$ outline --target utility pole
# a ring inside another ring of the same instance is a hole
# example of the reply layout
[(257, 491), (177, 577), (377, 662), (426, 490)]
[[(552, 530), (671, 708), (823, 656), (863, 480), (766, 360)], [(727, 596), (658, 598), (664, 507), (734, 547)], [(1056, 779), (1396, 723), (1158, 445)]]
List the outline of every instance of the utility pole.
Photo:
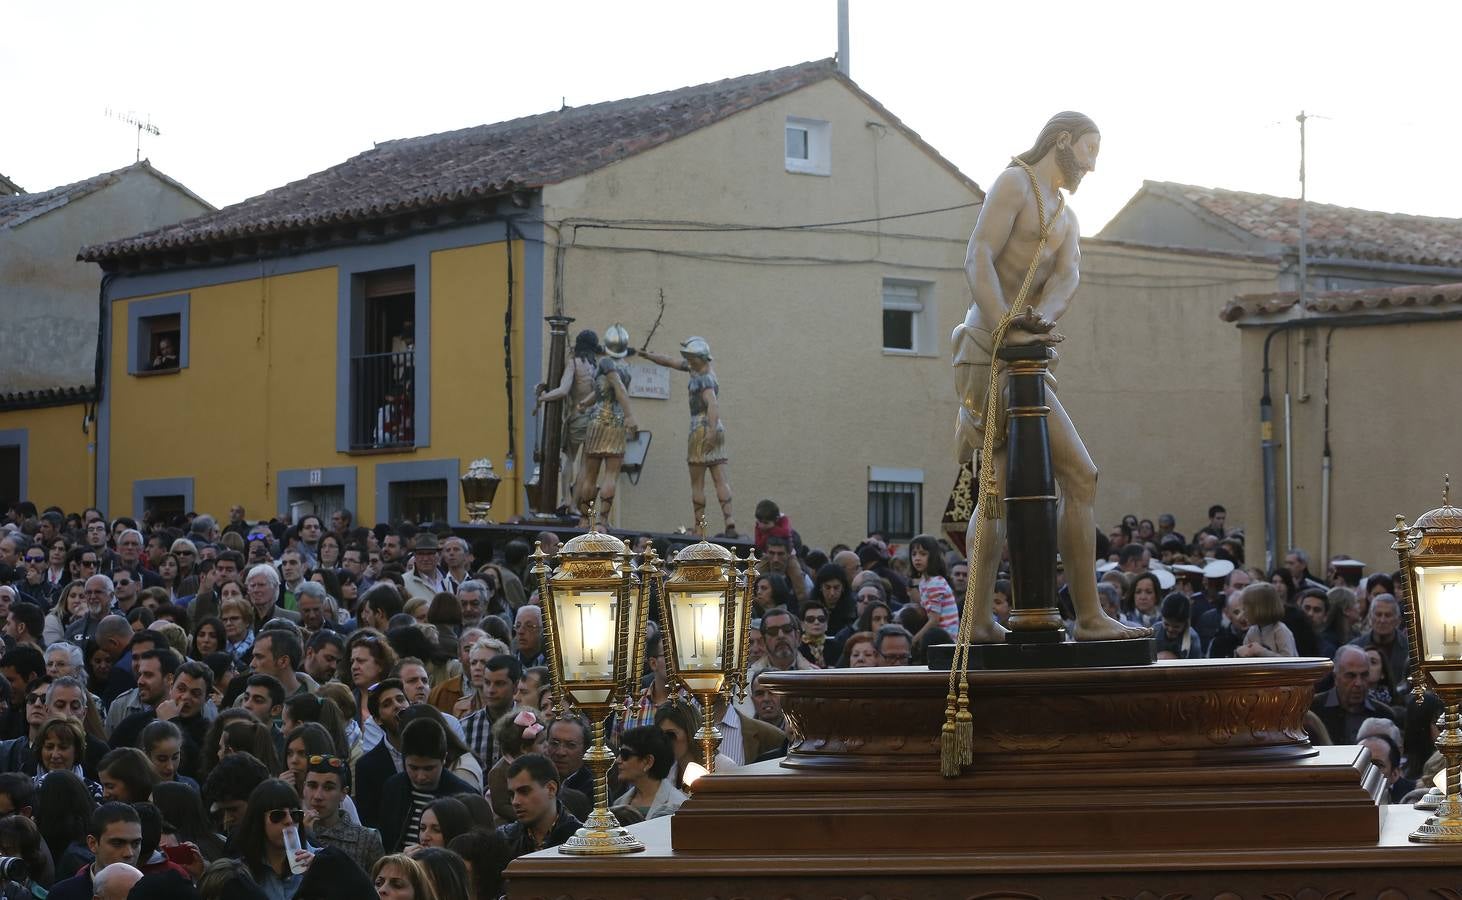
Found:
[(839, 72), (846, 77), (850, 77), (849, 42), (849, 0), (838, 0), (837, 6), (838, 14), (838, 41), (837, 64)]
[(1307, 212), (1306, 159), (1306, 123), (1310, 117), (1302, 110), (1296, 118), (1300, 128), (1300, 166), (1299, 171), (1300, 193), (1298, 212), (1299, 238), (1298, 249), (1298, 263), (1300, 315), (1304, 315), (1306, 310), (1307, 288)]

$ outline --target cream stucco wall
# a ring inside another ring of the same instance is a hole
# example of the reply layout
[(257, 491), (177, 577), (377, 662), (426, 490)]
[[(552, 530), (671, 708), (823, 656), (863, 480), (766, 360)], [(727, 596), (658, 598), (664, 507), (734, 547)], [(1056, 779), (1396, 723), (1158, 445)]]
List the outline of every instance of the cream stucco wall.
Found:
[(119, 173), (115, 182), (81, 198), (11, 229), (0, 229), (0, 298), (6, 313), (6, 329), (0, 333), (0, 392), (90, 384), (95, 376), (98, 318), (98, 273), (95, 265), (75, 260), (81, 247), (127, 236), (201, 214), (209, 209), (194, 197), (143, 169), (131, 168)]
[[(1438, 321), (1336, 328), (1330, 347), (1330, 402), (1332, 469), (1329, 557), (1344, 553), (1371, 564), (1367, 571), (1395, 569), (1389, 530), (1397, 513), (1410, 520), (1440, 504), (1443, 473), (1462, 474), (1462, 422), (1456, 414), (1455, 377), (1450, 363), (1462, 338), (1462, 321)], [(1275, 337), (1271, 350), (1277, 465), (1279, 553), (1286, 549), (1286, 493), (1284, 479), (1283, 394), (1288, 383), (1291, 397), (1294, 474), (1294, 544), (1321, 558), (1322, 457), (1324, 445), (1324, 349), (1330, 322), (1318, 321), (1311, 327)], [(1247, 507), (1254, 510), (1251, 544), (1263, 548), (1263, 496), (1259, 420), (1263, 341), (1270, 328), (1258, 324), (1242, 328), (1244, 413), (1240, 460)], [(1314, 562), (1311, 570), (1323, 575), (1324, 562)]]
[(1206, 509), (1215, 502), (1228, 508), (1230, 528), (1258, 524), (1263, 513), (1240, 487), (1239, 457), (1251, 449), (1244, 443), (1245, 386), (1240, 376), (1241, 348), (1231, 326), (1219, 320), (1219, 311), (1233, 295), (1274, 289), (1275, 265), (1263, 259), (1156, 250), (1087, 239), (1083, 242), (1081, 283), (1071, 307), (1058, 328), (1068, 339), (1059, 349), (1058, 392), (1099, 470), (1097, 520), (1106, 529), (1129, 513), (1154, 520), (1167, 511), (1177, 516), (1178, 530), (1190, 536), (1206, 523)]

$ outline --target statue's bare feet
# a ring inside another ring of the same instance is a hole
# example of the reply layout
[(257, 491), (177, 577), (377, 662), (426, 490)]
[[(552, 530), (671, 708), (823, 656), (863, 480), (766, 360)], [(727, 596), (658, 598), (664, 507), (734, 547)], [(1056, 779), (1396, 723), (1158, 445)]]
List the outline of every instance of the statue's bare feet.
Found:
[(1004, 643), (1008, 630), (991, 617), (986, 617), (981, 621), (976, 623), (972, 628), (970, 643), (976, 644), (999, 643)]
[(1135, 639), (1152, 636), (1153, 630), (1148, 627), (1126, 625), (1111, 618), (1103, 612), (1098, 612), (1095, 616), (1078, 618), (1075, 628), (1075, 639), (1079, 641)]

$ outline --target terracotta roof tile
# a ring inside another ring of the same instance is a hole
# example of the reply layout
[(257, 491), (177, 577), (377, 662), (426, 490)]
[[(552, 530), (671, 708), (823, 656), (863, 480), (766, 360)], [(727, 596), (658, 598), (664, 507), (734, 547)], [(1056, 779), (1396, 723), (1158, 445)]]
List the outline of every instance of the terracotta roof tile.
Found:
[[(1305, 310), (1317, 314), (1347, 314), (1369, 312), (1379, 314), (1428, 309), (1445, 306), (1462, 306), (1462, 283), (1429, 285), (1412, 285), (1389, 288), (1375, 288), (1317, 293), (1307, 298)], [(1223, 321), (1238, 322), (1251, 318), (1280, 316), (1297, 308), (1300, 295), (1296, 292), (1239, 295), (1227, 303), (1220, 314)]]
[[(1309, 202), (1307, 206), (1307, 253), (1314, 257), (1334, 256), (1352, 259), (1389, 261), (1423, 265), (1462, 266), (1462, 219), (1430, 217), (1373, 211)], [(1164, 182), (1148, 182), (1149, 188), (1177, 195), (1259, 239), (1290, 247), (1299, 246), (1298, 199)]]
[(349, 222), (363, 221), (564, 181), (659, 145), (790, 92), (837, 75), (834, 60), (820, 60), (761, 73), (646, 96), (554, 111), (524, 118), (421, 137), (384, 142), (336, 166), (210, 214), (129, 238), (83, 249), (80, 259), (100, 261)]

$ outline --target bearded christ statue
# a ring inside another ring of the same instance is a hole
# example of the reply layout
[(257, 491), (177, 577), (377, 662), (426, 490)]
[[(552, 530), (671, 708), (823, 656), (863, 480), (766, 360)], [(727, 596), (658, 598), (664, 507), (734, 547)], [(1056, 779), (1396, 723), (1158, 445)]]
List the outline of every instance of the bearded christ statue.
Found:
[[(1079, 225), (1062, 192), (1074, 193), (1085, 174), (1094, 170), (1101, 136), (1089, 116), (1065, 111), (1049, 120), (1031, 149), (1014, 158), (989, 189), (968, 245), (965, 269), (974, 300), (964, 320), (953, 332), (953, 360), (961, 405), (957, 425), (960, 463), (982, 451), (985, 427), (998, 428), (992, 461), (996, 484), (995, 496), (979, 496), (967, 533), (971, 564), (970, 599), (975, 605), (973, 643), (1001, 642), (1006, 631), (992, 616), (993, 586), (1006, 531), (1001, 499), (1005, 494), (1004, 400), (1006, 377), (992, 341), (999, 323), (1014, 302), (1029, 272), (1033, 272), (1024, 309), (1005, 334), (1004, 345), (1057, 344), (1065, 338), (1053, 329), (1070, 304), (1079, 281)], [(1055, 380), (1048, 375), (1046, 396), (1052, 463), (1060, 501), (1057, 539), (1077, 617), (1075, 635), (1079, 641), (1145, 637), (1151, 629), (1129, 627), (1110, 618), (1101, 610), (1096, 589), (1094, 502), (1098, 471), (1055, 391)], [(992, 377), (996, 379), (1000, 397), (996, 422), (985, 423), (986, 391)], [(976, 546), (977, 520), (987, 518)]]

